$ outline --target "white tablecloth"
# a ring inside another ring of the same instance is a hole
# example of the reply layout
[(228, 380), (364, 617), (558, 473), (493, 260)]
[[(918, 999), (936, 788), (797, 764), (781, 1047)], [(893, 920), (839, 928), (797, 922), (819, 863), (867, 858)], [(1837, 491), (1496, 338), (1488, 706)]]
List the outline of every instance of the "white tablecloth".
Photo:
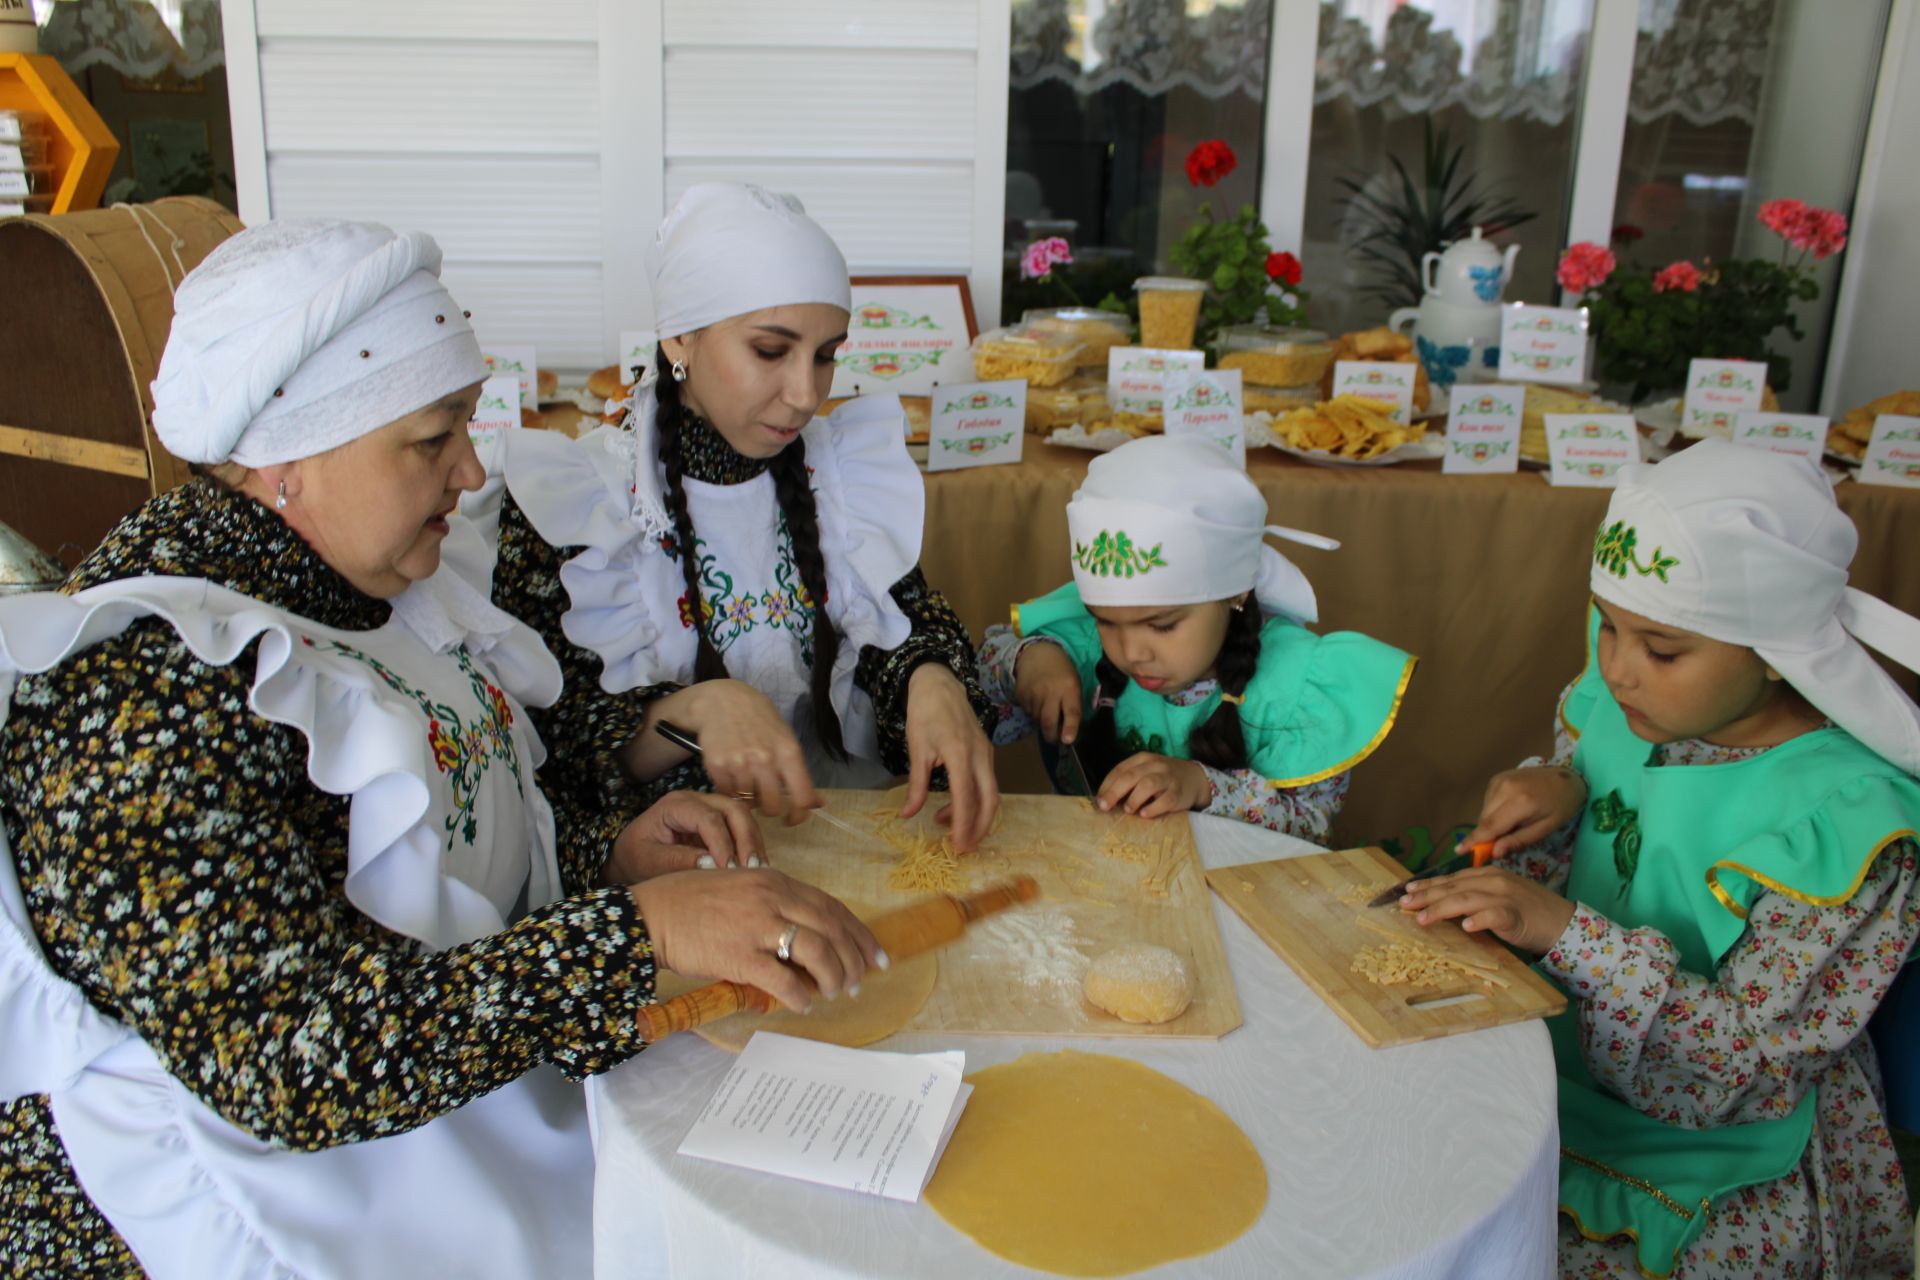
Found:
[[(1386, 1050), (1369, 1050), (1237, 916), (1214, 901), (1246, 1024), (1217, 1042), (1013, 1038), (994, 1036), (899, 1036), (884, 1045), (903, 1052), (964, 1049), (970, 1070), (1061, 1047), (1130, 1055), (1211, 1098), (1247, 1132), (1267, 1163), (1270, 1200), (1253, 1229), (1220, 1252), (1146, 1273), (1158, 1277), (1473, 1277), (1549, 1277), (1554, 1271), (1558, 1135), (1551, 1050), (1544, 1027), (1533, 1022)], [(674, 1037), (588, 1085), (597, 1150), (594, 1217), (596, 1276), (601, 1280), (652, 1277), (884, 1278), (1033, 1276), (981, 1249), (924, 1205), (892, 1202), (677, 1156), (677, 1149), (732, 1059), (693, 1035)], [(1229, 820), (1194, 817), (1202, 861), (1217, 867), (1314, 852), (1313, 846)]]

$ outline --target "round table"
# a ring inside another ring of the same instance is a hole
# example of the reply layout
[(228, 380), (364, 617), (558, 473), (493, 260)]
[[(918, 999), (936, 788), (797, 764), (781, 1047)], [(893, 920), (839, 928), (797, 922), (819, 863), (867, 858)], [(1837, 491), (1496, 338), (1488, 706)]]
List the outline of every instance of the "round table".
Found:
[[(970, 1071), (1034, 1052), (1066, 1048), (1127, 1055), (1212, 1098), (1248, 1134), (1266, 1161), (1270, 1192), (1265, 1212), (1252, 1229), (1222, 1251), (1145, 1273), (1173, 1277), (1547, 1277), (1554, 1274), (1558, 1134), (1551, 1049), (1543, 1025), (1531, 1022), (1384, 1050), (1370, 1050), (1229, 908), (1213, 903), (1246, 1021), (1218, 1042), (913, 1034), (894, 1037), (880, 1047), (907, 1053), (962, 1048)], [(596, 1150), (594, 1253), (598, 1280), (661, 1276), (874, 1277), (1007, 1277), (1037, 1275), (987, 1253), (925, 1206), (883, 1200), (674, 1155), (733, 1058), (693, 1035), (674, 1037), (588, 1084)], [(1317, 847), (1238, 822), (1196, 815), (1192, 821), (1202, 860), (1210, 868), (1317, 852)]]

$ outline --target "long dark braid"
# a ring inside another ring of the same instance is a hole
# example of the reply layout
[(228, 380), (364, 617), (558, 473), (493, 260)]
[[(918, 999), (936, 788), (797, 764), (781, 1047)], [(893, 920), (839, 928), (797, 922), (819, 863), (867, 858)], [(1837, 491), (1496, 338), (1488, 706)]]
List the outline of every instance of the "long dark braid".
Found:
[[(1236, 698), (1242, 696), (1256, 669), (1260, 653), (1263, 619), (1259, 607), (1250, 601), (1245, 606), (1233, 612), (1214, 669), (1223, 694)], [(1189, 758), (1217, 769), (1230, 770), (1247, 767), (1248, 761), (1238, 705), (1224, 697), (1216, 711), (1190, 734)]]
[(813, 646), (811, 689), (816, 735), (831, 758), (844, 762), (848, 758), (844, 746), (842, 728), (831, 698), (833, 672), (842, 640), (827, 612), (828, 592), (826, 568), (820, 546), (816, 507), (809, 479), (804, 441), (797, 440), (777, 454), (770, 468), (775, 482), (777, 502), (786, 519), (788, 533), (803, 586), (810, 597)]
[[(842, 639), (827, 614), (827, 578), (803, 442), (797, 440), (775, 457), (770, 468), (774, 480), (777, 505), (784, 515), (802, 585), (810, 596), (813, 657), (810, 681), (816, 737), (832, 759), (847, 760), (842, 728), (832, 702), (832, 675)], [(671, 361), (663, 346), (657, 352), (656, 392), (661, 460), (665, 472), (667, 504), (674, 526), (698, 648), (694, 677), (696, 681), (728, 677), (723, 657), (711, 640), (700, 586), (694, 528), (684, 489), (682, 444), (692, 416), (671, 373)]]
[[(1084, 722), (1077, 746), (1096, 788), (1107, 773), (1131, 753), (1119, 737), (1115, 707), (1129, 680), (1103, 653), (1096, 668), (1097, 708)], [(1242, 696), (1257, 667), (1263, 618), (1258, 607), (1250, 602), (1245, 608), (1233, 611), (1214, 668), (1223, 695)], [(1237, 704), (1224, 699), (1214, 713), (1191, 733), (1188, 745), (1189, 759), (1222, 770), (1245, 768), (1248, 762)]]
[(696, 681), (728, 678), (725, 662), (711, 638), (699, 575), (696, 536), (683, 485), (682, 446), (690, 415), (681, 398), (678, 384), (672, 376), (670, 360), (662, 344), (657, 353), (657, 376), (655, 384), (661, 460), (665, 473), (667, 506), (675, 527), (675, 540), (684, 577), (687, 604), (698, 647), (694, 675)]

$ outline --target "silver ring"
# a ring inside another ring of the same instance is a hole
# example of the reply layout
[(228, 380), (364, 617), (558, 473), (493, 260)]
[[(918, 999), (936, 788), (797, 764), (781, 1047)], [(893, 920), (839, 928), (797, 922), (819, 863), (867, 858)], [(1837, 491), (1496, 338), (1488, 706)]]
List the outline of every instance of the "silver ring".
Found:
[(791, 947), (797, 935), (798, 929), (798, 924), (789, 924), (783, 932), (775, 949), (776, 958), (784, 963), (790, 962), (792, 958)]

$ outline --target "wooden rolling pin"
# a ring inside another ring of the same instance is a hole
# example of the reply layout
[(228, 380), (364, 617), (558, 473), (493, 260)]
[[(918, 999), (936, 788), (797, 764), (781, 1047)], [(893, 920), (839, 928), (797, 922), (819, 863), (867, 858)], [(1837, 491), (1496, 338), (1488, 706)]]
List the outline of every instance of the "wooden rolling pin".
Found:
[[(867, 925), (891, 961), (898, 962), (942, 947), (960, 938), (970, 923), (1038, 897), (1040, 888), (1031, 876), (1022, 875), (963, 897), (944, 895), (931, 897), (876, 917)], [(747, 984), (722, 980), (644, 1008), (639, 1016), (643, 1038), (647, 1043), (741, 1012), (769, 1012), (779, 1003), (768, 992)]]

